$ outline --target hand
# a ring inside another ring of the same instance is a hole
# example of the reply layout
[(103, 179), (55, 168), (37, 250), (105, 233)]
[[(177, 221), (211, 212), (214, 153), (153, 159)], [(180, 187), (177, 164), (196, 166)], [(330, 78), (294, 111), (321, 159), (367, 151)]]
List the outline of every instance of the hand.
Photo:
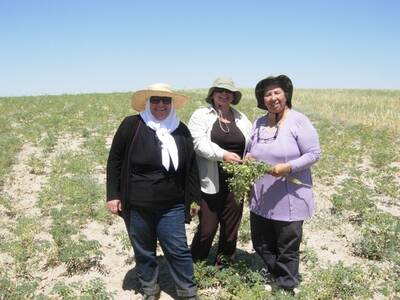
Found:
[(119, 211), (122, 211), (122, 205), (121, 200), (117, 199), (115, 199), (107, 202), (107, 207), (109, 211), (113, 214), (118, 214)]
[(235, 153), (227, 151), (226, 151), (223, 156), (223, 161), (228, 162), (241, 162), (241, 160), (240, 156)]
[(282, 163), (274, 165), (270, 174), (273, 176), (278, 177), (280, 177), (288, 175), (291, 171), (291, 165), (288, 163)]
[(247, 153), (244, 159), (245, 161), (248, 160), (255, 160), (255, 158), (249, 153)]
[(198, 214), (200, 210), (200, 206), (196, 203), (195, 202), (191, 204), (190, 209), (190, 216), (193, 217)]

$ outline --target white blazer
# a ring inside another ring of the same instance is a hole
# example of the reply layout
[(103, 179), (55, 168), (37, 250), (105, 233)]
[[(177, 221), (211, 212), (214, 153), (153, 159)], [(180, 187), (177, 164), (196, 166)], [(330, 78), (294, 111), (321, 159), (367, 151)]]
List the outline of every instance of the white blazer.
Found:
[[(223, 155), (227, 151), (211, 141), (211, 132), (213, 125), (217, 119), (217, 112), (211, 105), (206, 108), (201, 108), (194, 111), (188, 123), (188, 127), (194, 140), (194, 147), (196, 154), (198, 164), (201, 183), (201, 191), (208, 194), (214, 194), (219, 192), (219, 179), (217, 161), (223, 161)], [(252, 124), (244, 114), (232, 108), (235, 120), (237, 126), (244, 136), (246, 148), (249, 142)]]

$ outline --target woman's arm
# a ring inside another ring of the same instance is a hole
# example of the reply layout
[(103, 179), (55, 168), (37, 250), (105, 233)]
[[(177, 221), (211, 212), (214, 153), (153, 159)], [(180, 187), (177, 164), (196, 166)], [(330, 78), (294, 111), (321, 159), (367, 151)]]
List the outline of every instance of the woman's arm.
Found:
[(128, 141), (128, 136), (126, 128), (128, 122), (128, 118), (125, 118), (120, 125), (115, 134), (112, 143), (107, 162), (107, 184), (106, 182), (107, 190), (107, 201), (116, 200), (121, 200), (120, 182), (122, 162), (123, 162), (125, 152), (125, 148)]
[(301, 117), (296, 124), (296, 128), (297, 144), (299, 148), (301, 155), (299, 158), (292, 160), (288, 162), (291, 168), (291, 173), (295, 173), (311, 167), (315, 163), (319, 160), (321, 151), (320, 148), (319, 138), (316, 130), (312, 124), (306, 116)]
[(188, 127), (190, 131), (193, 138), (194, 149), (198, 155), (207, 159), (217, 161), (222, 161), (224, 154), (226, 151), (211, 141), (208, 135), (207, 131), (211, 124), (207, 124), (207, 119), (206, 110), (200, 109), (194, 112), (189, 120)]

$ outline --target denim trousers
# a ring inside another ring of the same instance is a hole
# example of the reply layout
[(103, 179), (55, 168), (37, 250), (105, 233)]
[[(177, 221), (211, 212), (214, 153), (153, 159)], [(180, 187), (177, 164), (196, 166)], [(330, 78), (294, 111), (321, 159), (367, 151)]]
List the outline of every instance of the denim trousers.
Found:
[(251, 232), (253, 247), (263, 260), (269, 271), (275, 278), (277, 285), (286, 290), (291, 290), (298, 285), (301, 278), (299, 272), (299, 249), (302, 237), (302, 229), (303, 221), (293, 221), (289, 222), (267, 219), (252, 213), (250, 214)]
[(130, 223), (128, 227), (129, 236), (135, 253), (136, 271), (139, 280), (146, 295), (155, 295), (159, 293), (160, 289), (158, 283), (159, 267), (156, 256), (157, 240), (158, 239), (165, 256), (169, 269), (176, 286), (178, 297), (189, 297), (197, 295), (197, 288), (194, 280), (193, 263), (191, 253), (188, 247), (187, 242), (184, 222), (185, 220), (185, 209), (184, 204), (178, 204), (166, 209), (132, 208), (130, 212)]

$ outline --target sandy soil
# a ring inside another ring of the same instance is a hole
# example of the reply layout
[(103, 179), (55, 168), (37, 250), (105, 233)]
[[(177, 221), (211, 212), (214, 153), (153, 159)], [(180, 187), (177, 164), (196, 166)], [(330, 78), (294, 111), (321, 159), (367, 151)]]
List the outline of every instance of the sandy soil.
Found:
[[(65, 266), (59, 266), (52, 268), (39, 268), (34, 277), (40, 278), (39, 290), (45, 294), (49, 294), (56, 282), (87, 282), (94, 278), (101, 278), (105, 283), (108, 291), (115, 291), (115, 299), (141, 299), (140, 288), (134, 269), (135, 266), (132, 249), (123, 249), (121, 239), (126, 236), (125, 227), (122, 220), (118, 217), (114, 217), (112, 224), (101, 224), (93, 221), (81, 228), (81, 232), (89, 238), (99, 241), (104, 256), (97, 268), (95, 268), (84, 274), (79, 274), (72, 276), (67, 275)], [(48, 181), (52, 161), (60, 154), (67, 151), (79, 151), (84, 140), (67, 135), (59, 139), (52, 152), (45, 154), (38, 146), (28, 143), (23, 146), (5, 183), (2, 195), (11, 199), (15, 213), (0, 205), (0, 224), (15, 224), (15, 215), (23, 215), (41, 219), (42, 232), (37, 235), (36, 239), (51, 240), (51, 236), (47, 230), (52, 221), (42, 217), (40, 210), (36, 205), (38, 201), (39, 193)], [(330, 213), (331, 205), (329, 198), (334, 193), (334, 187), (339, 184), (345, 177), (335, 179), (335, 185), (325, 186), (323, 182), (316, 182), (314, 191), (318, 207), (315, 217), (305, 223), (304, 232), (304, 245), (313, 249), (318, 256), (319, 263), (327, 266), (342, 261), (346, 266), (355, 263), (363, 263), (363, 259), (352, 255), (352, 243), (357, 237), (357, 233), (351, 224), (339, 224), (333, 220)], [(161, 299), (174, 299), (176, 295), (175, 289), (161, 250), (159, 249), (159, 258), (161, 266), (160, 285), (162, 290)], [(252, 262), (254, 268), (262, 268), (262, 263), (254, 252), (250, 242), (238, 245), (237, 259), (245, 259)], [(381, 201), (378, 207), (400, 217), (400, 208), (392, 203)], [(32, 157), (44, 158), (45, 165), (42, 171), (38, 173), (33, 170), (29, 162)], [(0, 266), (12, 268), (13, 264), (11, 255), (5, 254), (0, 254)], [(95, 178), (100, 183), (105, 183), (105, 166), (98, 166), (95, 170)], [(193, 221), (187, 228), (188, 241), (190, 242), (197, 223)], [(0, 233), (7, 233), (7, 228), (1, 226)], [(108, 147), (112, 144), (109, 137), (106, 142)], [(332, 228), (325, 224), (336, 224)], [(305, 266), (301, 263), (301, 270), (305, 270)], [(244, 214), (248, 214), (247, 208)]]

